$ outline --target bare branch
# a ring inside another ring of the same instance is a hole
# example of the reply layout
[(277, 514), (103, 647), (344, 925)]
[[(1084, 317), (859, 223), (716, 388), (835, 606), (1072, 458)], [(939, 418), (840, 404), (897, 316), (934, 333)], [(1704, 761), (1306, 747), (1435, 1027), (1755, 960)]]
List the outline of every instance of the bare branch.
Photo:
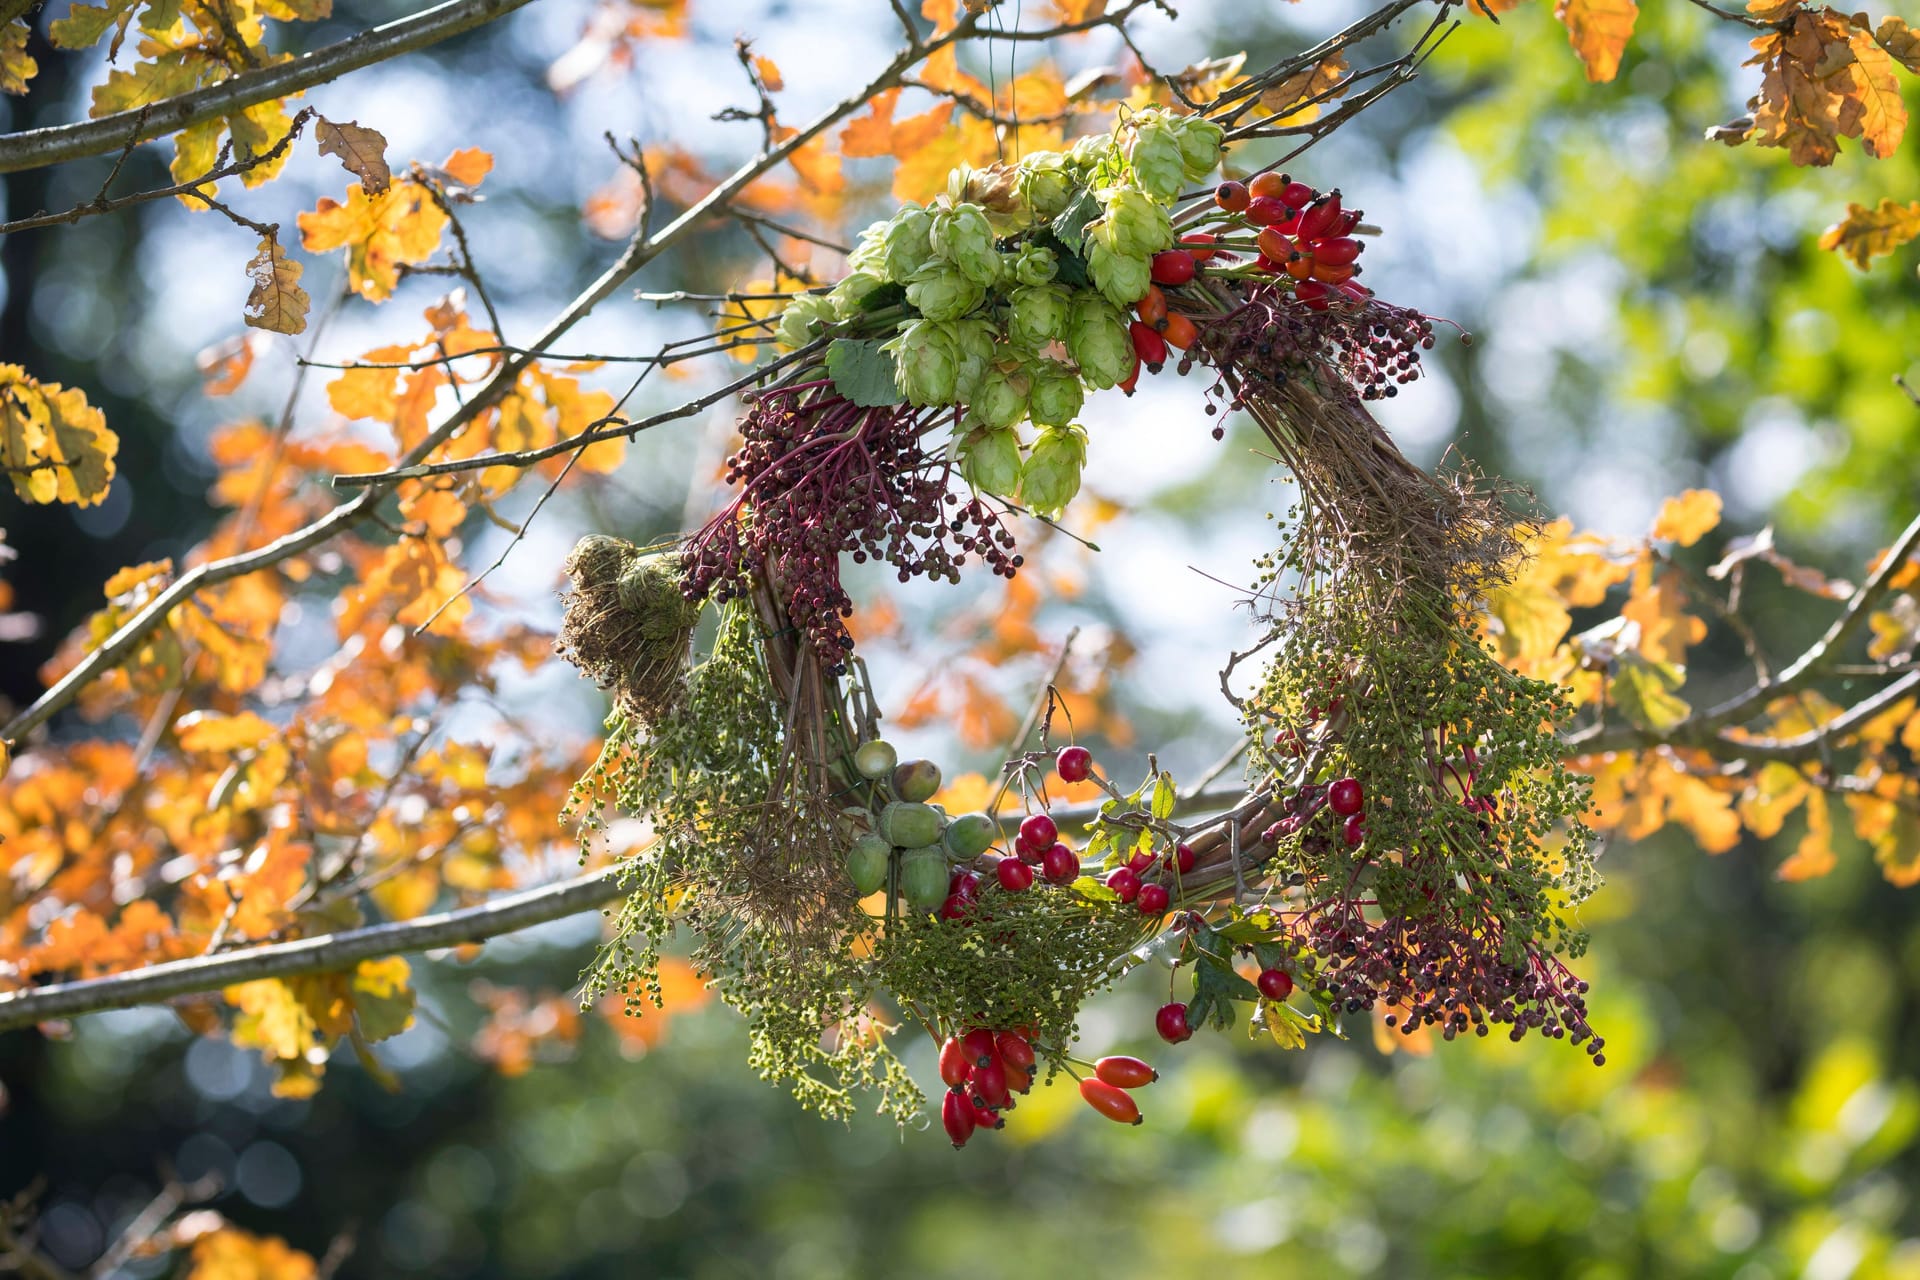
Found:
[(526, 4), (529, 0), (449, 0), (441, 5), (367, 31), (290, 61), (240, 74), (218, 84), (144, 107), (85, 121), (0, 135), (0, 173), (36, 168), (105, 153), (127, 144), (166, 136), (211, 118), (237, 114), (249, 107), (302, 91), (347, 73), (428, 46), (486, 24)]

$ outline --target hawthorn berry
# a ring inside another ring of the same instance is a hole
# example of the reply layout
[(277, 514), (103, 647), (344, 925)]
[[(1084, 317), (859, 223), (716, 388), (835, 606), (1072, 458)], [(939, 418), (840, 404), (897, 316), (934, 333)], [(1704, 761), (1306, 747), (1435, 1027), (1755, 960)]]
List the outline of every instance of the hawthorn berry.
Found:
[(962, 868), (956, 868), (951, 874), (949, 884), (949, 894), (971, 904), (978, 899), (982, 878), (978, 873)]
[(1056, 772), (1063, 782), (1078, 783), (1090, 777), (1092, 769), (1092, 755), (1086, 747), (1071, 745), (1061, 749), (1055, 759)]
[(1058, 838), (1058, 828), (1052, 818), (1043, 812), (1030, 815), (1023, 820), (1018, 830), (1017, 843), (1024, 848), (1044, 853)]
[(1342, 837), (1347, 847), (1357, 847), (1365, 840), (1365, 819), (1363, 814), (1357, 813), (1345, 819), (1342, 828)]
[(1050, 883), (1062, 885), (1071, 883), (1079, 874), (1081, 860), (1065, 844), (1055, 843), (1044, 856), (1042, 862), (1042, 876)]
[(1362, 784), (1354, 777), (1343, 777), (1332, 784), (1328, 792), (1328, 804), (1334, 813), (1344, 818), (1360, 813), (1364, 804), (1364, 795)]
[(1164, 913), (1170, 904), (1170, 892), (1162, 885), (1149, 883), (1140, 887), (1135, 905), (1142, 914), (1156, 916)]
[(1275, 1001), (1285, 1001), (1293, 990), (1295, 984), (1290, 974), (1283, 970), (1275, 968), (1262, 970), (1256, 981), (1256, 985), (1263, 996)]
[(1175, 845), (1173, 863), (1179, 875), (1184, 875), (1192, 871), (1196, 862), (1196, 855), (1194, 850), (1184, 842)]
[(995, 870), (997, 880), (1002, 889), (1009, 892), (1022, 892), (1031, 888), (1035, 878), (1033, 868), (1020, 858), (1007, 858), (998, 863)]
[(1118, 896), (1122, 902), (1133, 902), (1140, 893), (1142, 885), (1138, 872), (1129, 866), (1122, 866), (1111, 872), (1107, 877), (1106, 886)]
[(1188, 1006), (1182, 1002), (1172, 1002), (1162, 1006), (1157, 1012), (1155, 1022), (1157, 1032), (1161, 1038), (1171, 1044), (1177, 1044), (1189, 1040), (1193, 1034), (1188, 1022)]

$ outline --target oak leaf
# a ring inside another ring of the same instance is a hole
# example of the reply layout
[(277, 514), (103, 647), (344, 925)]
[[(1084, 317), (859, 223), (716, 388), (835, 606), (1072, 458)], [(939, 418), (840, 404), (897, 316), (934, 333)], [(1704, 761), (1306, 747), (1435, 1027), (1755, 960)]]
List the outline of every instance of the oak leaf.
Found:
[(1657, 515), (1650, 537), (1674, 542), (1681, 546), (1691, 546), (1720, 523), (1722, 501), (1718, 494), (1708, 490), (1693, 489), (1666, 500)]
[(104, 413), (88, 404), (82, 391), (51, 383), (39, 383), (17, 365), (0, 364), (0, 472), (6, 473), (21, 500), (37, 504), (60, 502), (85, 507), (104, 500), (115, 474), (118, 436), (106, 426)]
[(868, 101), (866, 113), (852, 119), (841, 131), (841, 152), (848, 158), (872, 157), (892, 154), (894, 147), (893, 137), (894, 131), (893, 115), (901, 90), (893, 88), (880, 92)]
[(276, 239), (267, 236), (261, 240), (255, 256), (247, 265), (247, 273), (254, 282), (244, 309), (244, 321), (250, 326), (268, 331), (292, 335), (304, 332), (310, 300), (299, 281), (304, 269), (301, 264), (288, 258)]
[(1882, 198), (1878, 206), (1871, 209), (1856, 203), (1849, 203), (1846, 218), (1826, 229), (1819, 241), (1819, 248), (1830, 251), (1838, 250), (1862, 270), (1866, 270), (1874, 257), (1888, 254), (1920, 235), (1920, 201), (1898, 204), (1888, 198)]
[(1874, 39), (1890, 56), (1911, 71), (1920, 74), (1920, 32), (1916, 32), (1897, 16), (1884, 17), (1874, 33)]
[(1589, 82), (1609, 82), (1616, 76), (1621, 58), (1633, 32), (1638, 9), (1633, 0), (1558, 0), (1553, 15), (1566, 27), (1572, 47), (1583, 64)]
[(1332, 94), (1339, 88), (1348, 68), (1344, 54), (1336, 53), (1322, 62), (1288, 77), (1262, 93), (1257, 100), (1258, 110), (1281, 118), (1281, 123), (1307, 123), (1316, 118), (1324, 105), (1324, 101), (1308, 101)]
[(223, 1227), (202, 1236), (193, 1243), (190, 1268), (185, 1280), (315, 1280), (319, 1270), (312, 1257), (290, 1246), (280, 1237), (259, 1236), (231, 1227)]
[(37, 61), (25, 51), (32, 29), (25, 19), (16, 19), (0, 26), (0, 92), (19, 94), (27, 92), (28, 82), (38, 73)]
[(1777, 878), (1788, 881), (1799, 881), (1821, 877), (1831, 872), (1836, 864), (1832, 841), (1833, 830), (1828, 799), (1824, 791), (1810, 788), (1806, 797), (1807, 830), (1791, 856), (1776, 869)]
[(318, 122), (316, 132), (319, 154), (338, 156), (344, 168), (360, 179), (363, 188), (371, 197), (383, 194), (391, 185), (391, 172), (385, 156), (387, 141), (381, 132), (350, 122), (342, 126), (322, 117)]

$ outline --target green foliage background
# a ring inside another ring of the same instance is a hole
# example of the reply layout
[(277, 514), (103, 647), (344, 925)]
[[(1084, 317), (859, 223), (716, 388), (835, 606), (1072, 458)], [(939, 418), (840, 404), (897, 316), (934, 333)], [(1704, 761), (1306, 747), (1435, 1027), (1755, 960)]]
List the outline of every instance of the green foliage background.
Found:
[[(712, 1011), (678, 1020), (664, 1049), (630, 1061), (597, 1022), (576, 1058), (506, 1080), (460, 1053), (477, 1020), (463, 990), (473, 976), (566, 989), (592, 954), (588, 930), (551, 930), (425, 977), (432, 1016), (394, 1052), (405, 1090), (392, 1096), (342, 1060), (312, 1103), (272, 1101), (259, 1065), (218, 1042), (193, 1043), (161, 1013), (100, 1016), (64, 1043), (0, 1037), (0, 1195), (46, 1173), (51, 1202), (108, 1224), (143, 1201), (157, 1161), (241, 1170), (222, 1211), (319, 1254), (343, 1226), (358, 1231), (347, 1275), (759, 1277), (1240, 1274), (1317, 1276), (1920, 1277), (1920, 943), (1910, 895), (1886, 886), (1856, 846), (1826, 880), (1785, 886), (1771, 876), (1798, 832), (1709, 859), (1677, 832), (1605, 851), (1606, 886), (1588, 905), (1593, 1020), (1607, 1038), (1607, 1067), (1540, 1041), (1456, 1043), (1427, 1058), (1377, 1055), (1366, 1027), (1298, 1053), (1212, 1034), (1175, 1049), (1151, 1039), (1152, 981), (1143, 973), (1083, 1019), (1091, 1046), (1150, 1057), (1163, 1069), (1138, 1130), (1105, 1124), (1060, 1086), (1024, 1100), (1008, 1128), (956, 1155), (941, 1138), (867, 1115), (844, 1127), (818, 1121), (747, 1071), (741, 1025)], [(1913, 248), (1861, 275), (1813, 242), (1846, 204), (1920, 193), (1914, 143), (1876, 163), (1849, 149), (1830, 171), (1794, 171), (1780, 155), (1702, 143), (1700, 130), (1740, 113), (1754, 73), (1738, 70), (1743, 33), (1686, 5), (1648, 5), (1616, 84), (1589, 86), (1539, 0), (1492, 24), (1470, 20), (1420, 79), (1299, 166), (1315, 181), (1342, 183), (1388, 227), (1369, 280), (1391, 296), (1456, 316), (1486, 341), (1446, 352), (1445, 368), (1470, 453), (1579, 515), (1601, 503), (1574, 481), (1596, 459), (1642, 465), (1645, 507), (1693, 483), (1728, 489), (1736, 524), (1762, 523), (1740, 486), (1805, 451), (1774, 507), (1786, 546), (1832, 571), (1855, 572), (1915, 501), (1920, 414), (1890, 379), (1920, 370)], [(1193, 55), (1252, 44), (1255, 58), (1331, 28), (1314, 2), (1277, 14), (1225, 2), (1189, 6)], [(1220, 509), (1264, 500), (1238, 453), (1223, 452), (1215, 474), (1158, 495), (1159, 515), (1200, 528)], [(39, 340), (23, 313), (35, 278), (71, 271), (7, 244), (9, 359)], [(172, 388), (108, 407), (135, 460), (161, 446)], [(1755, 593), (1756, 628), (1789, 651), (1815, 624), (1800, 603)], [(532, 77), (533, 61), (501, 35), (440, 73)], [(58, 624), (84, 608), (97, 573), (65, 572), (27, 600)], [(585, 261), (562, 197), (527, 191), (560, 255)], [(1142, 738), (1214, 722), (1141, 696)], [(90, 267), (105, 324), (130, 317), (142, 298)], [(84, 386), (108, 351), (52, 353), (42, 372)], [(1691, 678), (1710, 686), (1738, 678), (1737, 652), (1705, 647)], [(171, 483), (184, 522), (194, 520), (191, 477)], [(51, 203), (13, 181), (9, 209)], [(298, 1182), (244, 1176), (292, 1160)], [(139, 548), (95, 537), (108, 566)], [(47, 548), (66, 530), (48, 527), (13, 541)], [(1463, 276), (1448, 247), (1486, 268)], [(931, 1082), (930, 1051), (908, 1059)]]

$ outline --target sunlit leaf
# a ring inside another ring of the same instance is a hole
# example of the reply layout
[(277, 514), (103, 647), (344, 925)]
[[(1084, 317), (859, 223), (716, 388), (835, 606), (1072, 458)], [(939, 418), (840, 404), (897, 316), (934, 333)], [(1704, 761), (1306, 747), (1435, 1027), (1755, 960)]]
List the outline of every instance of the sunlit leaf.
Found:
[(363, 189), (369, 196), (380, 196), (390, 187), (391, 173), (385, 156), (386, 138), (379, 132), (352, 122), (342, 125), (321, 117), (316, 127), (319, 154), (337, 156), (346, 170), (359, 178)]
[(301, 264), (289, 258), (277, 241), (269, 237), (261, 240), (255, 256), (247, 265), (247, 273), (254, 282), (244, 309), (245, 323), (256, 328), (290, 335), (304, 332), (310, 300), (299, 281), (304, 269)]
[(39, 383), (17, 365), (0, 364), (0, 469), (11, 479), (16, 496), (35, 504), (58, 502), (86, 507), (104, 500), (115, 473), (119, 438), (106, 425), (104, 413), (88, 404), (82, 391), (51, 383)]
[(1898, 204), (1884, 197), (1875, 209), (1851, 202), (1844, 220), (1827, 228), (1820, 238), (1819, 246), (1824, 250), (1841, 252), (1862, 270), (1867, 269), (1873, 258), (1891, 253), (1920, 234), (1920, 201)]
[(1688, 490), (1663, 502), (1650, 535), (1655, 539), (1672, 541), (1681, 546), (1690, 546), (1718, 525), (1723, 503), (1718, 494), (1710, 490)]
[(1616, 75), (1621, 57), (1633, 33), (1638, 7), (1633, 0), (1557, 0), (1554, 15), (1566, 28), (1574, 50), (1584, 66), (1588, 81), (1610, 82)]

